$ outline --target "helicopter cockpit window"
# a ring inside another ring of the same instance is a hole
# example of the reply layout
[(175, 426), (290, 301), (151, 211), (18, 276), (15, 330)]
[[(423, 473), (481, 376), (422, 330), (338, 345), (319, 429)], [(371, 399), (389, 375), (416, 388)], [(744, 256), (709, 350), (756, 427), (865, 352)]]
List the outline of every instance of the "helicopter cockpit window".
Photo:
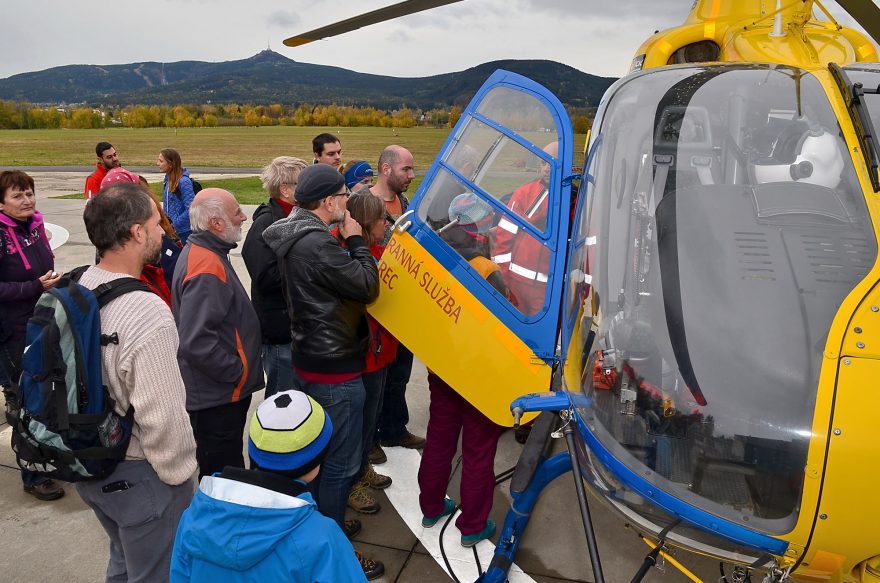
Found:
[[(581, 387), (567, 387), (587, 394), (593, 406), (577, 409), (612, 455), (648, 482), (707, 512), (770, 534), (789, 531), (797, 517), (822, 357), (829, 329), (839, 305), (876, 262), (877, 247), (861, 188), (834, 114), (820, 83), (806, 72), (784, 67), (719, 66), (680, 68), (644, 73), (618, 85), (594, 124), (586, 204), (574, 227), (567, 308), (570, 321), (582, 306), (596, 336), (587, 346)], [(619, 485), (605, 484), (623, 504), (650, 520), (657, 519), (657, 509)]]
[[(418, 211), (419, 217), (479, 272), (485, 271), (477, 263), (498, 272), (504, 283), (504, 289), (494, 286), (520, 313), (528, 317), (540, 314), (545, 306), (551, 254), (545, 238), (548, 231), (547, 217), (552, 163), (557, 155), (558, 137), (555, 124), (546, 107), (537, 99), (521, 92), (499, 87), (490, 91), (477, 109), (477, 113), (511, 131), (503, 133), (476, 116), (469, 119), (460, 128), (453, 145), (445, 154), (439, 171), (421, 200)], [(521, 143), (532, 144), (539, 154)], [(492, 266), (486, 266), (483, 259), (488, 259)], [(473, 259), (478, 252), (482, 259)]]

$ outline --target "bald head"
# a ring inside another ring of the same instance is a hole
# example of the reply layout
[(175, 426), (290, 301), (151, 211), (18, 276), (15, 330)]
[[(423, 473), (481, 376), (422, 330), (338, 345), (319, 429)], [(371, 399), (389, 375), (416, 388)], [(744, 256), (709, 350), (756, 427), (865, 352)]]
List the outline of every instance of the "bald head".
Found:
[(384, 149), (379, 158), (377, 185), (382, 190), (387, 190), (396, 195), (405, 192), (414, 178), (414, 158), (410, 151), (400, 145), (390, 145)]
[(558, 141), (553, 141), (545, 146), (542, 150), (554, 158), (558, 157)]
[(241, 226), (246, 217), (234, 196), (228, 191), (218, 188), (205, 188), (196, 195), (190, 207), (190, 221), (194, 233), (208, 231), (228, 242), (233, 243), (241, 240)]

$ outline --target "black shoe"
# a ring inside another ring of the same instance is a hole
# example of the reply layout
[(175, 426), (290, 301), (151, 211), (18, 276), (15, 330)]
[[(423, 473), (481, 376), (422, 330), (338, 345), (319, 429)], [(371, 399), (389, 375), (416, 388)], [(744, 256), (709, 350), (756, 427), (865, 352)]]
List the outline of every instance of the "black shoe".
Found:
[(384, 564), (380, 561), (373, 560), (367, 557), (358, 551), (354, 551), (363, 570), (365, 576), (367, 580), (372, 580), (382, 576), (385, 571)]
[(362, 525), (360, 520), (356, 519), (352, 519), (350, 520), (345, 520), (343, 529), (345, 536), (349, 539), (351, 539), (357, 535), (361, 531)]
[(423, 449), (425, 442), (425, 438), (417, 436), (409, 432), (408, 431), (405, 435), (397, 439), (381, 439), (381, 446), (390, 447), (402, 447), (410, 449)]
[(53, 480), (49, 479), (32, 486), (23, 485), (24, 492), (32, 495), (42, 501), (49, 501), (58, 499), (64, 496), (65, 492), (61, 485)]

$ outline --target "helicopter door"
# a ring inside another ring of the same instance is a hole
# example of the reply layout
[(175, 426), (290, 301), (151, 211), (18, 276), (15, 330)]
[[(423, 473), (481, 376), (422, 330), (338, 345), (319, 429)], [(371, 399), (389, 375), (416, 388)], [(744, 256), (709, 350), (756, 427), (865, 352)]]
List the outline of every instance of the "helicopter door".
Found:
[(499, 70), (483, 85), (464, 112), (425, 177), (406, 214), (401, 217), (379, 263), (381, 293), (369, 312), (432, 370), (494, 422), (511, 426), (510, 402), (522, 394), (549, 390), (557, 339), (569, 218), (572, 145), (571, 127), (564, 106), (545, 88), (521, 75)]

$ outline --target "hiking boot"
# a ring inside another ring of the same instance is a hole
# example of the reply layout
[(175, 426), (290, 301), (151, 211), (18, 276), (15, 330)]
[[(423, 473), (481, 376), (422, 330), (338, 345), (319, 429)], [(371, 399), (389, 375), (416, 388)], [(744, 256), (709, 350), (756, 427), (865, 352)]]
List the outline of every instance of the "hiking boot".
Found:
[(23, 488), (24, 492), (32, 495), (42, 501), (49, 501), (58, 499), (64, 496), (65, 492), (62, 486), (56, 481), (49, 479), (32, 486), (24, 485)]
[(410, 449), (423, 449), (425, 442), (425, 438), (417, 436), (407, 431), (407, 433), (402, 437), (398, 439), (394, 439), (390, 440), (386, 439), (381, 439), (381, 445), (387, 447), (402, 447)]
[(381, 508), (378, 502), (370, 496), (367, 490), (367, 484), (362, 480), (355, 484), (350, 492), (347, 503), (348, 507), (362, 514), (376, 514)]
[(487, 519), (486, 527), (479, 532), (467, 535), (461, 535), (461, 545), (468, 548), (474, 546), (479, 542), (487, 539), (494, 535), (496, 531), (496, 527), (494, 523), (491, 519)]
[(387, 457), (383, 449), (377, 444), (372, 446), (372, 447), (368, 454), (368, 459), (371, 464), (379, 465), (384, 463), (387, 461)]
[(367, 469), (363, 477), (363, 481), (365, 481), (369, 487), (380, 490), (388, 488), (392, 483), (392, 478), (388, 476), (377, 473), (374, 469), (372, 464), (368, 463), (367, 465)]
[(380, 561), (373, 560), (367, 557), (355, 549), (355, 553), (367, 580), (372, 580), (382, 576), (385, 571), (384, 564)]
[(456, 504), (453, 499), (446, 497), (444, 500), (444, 507), (440, 514), (432, 517), (423, 516), (421, 523), (423, 527), (430, 528), (434, 526), (440, 519), (453, 513), (456, 508)]
[(343, 531), (345, 535), (348, 539), (351, 539), (357, 535), (361, 531), (362, 525), (360, 520), (354, 519), (344, 521)]

